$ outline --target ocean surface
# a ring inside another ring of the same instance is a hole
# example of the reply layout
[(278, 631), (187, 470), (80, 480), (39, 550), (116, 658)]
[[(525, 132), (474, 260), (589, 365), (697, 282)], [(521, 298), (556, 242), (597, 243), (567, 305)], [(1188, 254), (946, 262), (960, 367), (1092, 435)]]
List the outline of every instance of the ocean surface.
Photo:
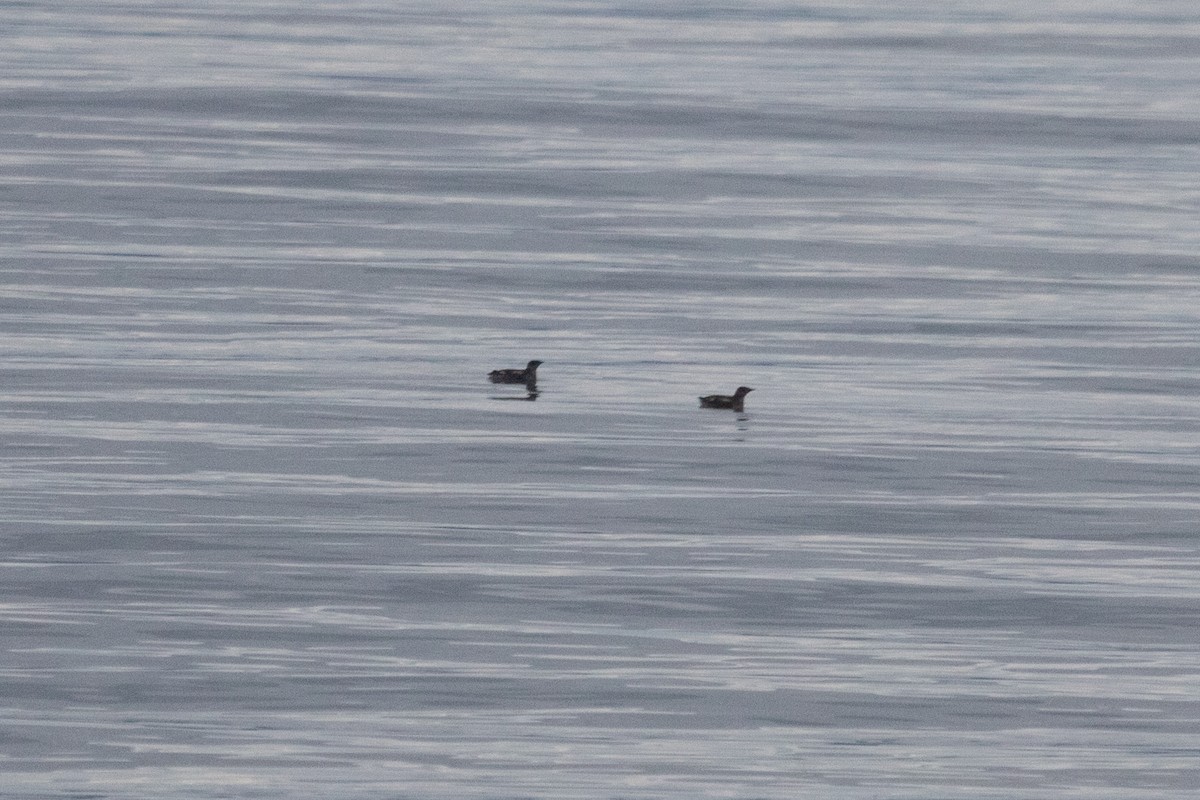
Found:
[[(1194, 2), (569, 1), (32, 0), (0, 4), (0, 797), (29, 799), (746, 800), (1191, 799), (1200, 783), (1200, 11)], [(487, 371), (543, 359), (536, 393), (486, 382)], [(744, 412), (700, 410), (696, 397), (753, 386)]]

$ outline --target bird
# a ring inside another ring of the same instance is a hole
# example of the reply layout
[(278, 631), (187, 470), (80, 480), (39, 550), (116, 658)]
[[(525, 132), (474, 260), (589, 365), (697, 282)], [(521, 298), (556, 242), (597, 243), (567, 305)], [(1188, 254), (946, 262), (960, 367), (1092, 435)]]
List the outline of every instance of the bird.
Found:
[(744, 411), (744, 400), (746, 395), (754, 389), (741, 385), (732, 396), (726, 395), (712, 395), (704, 396), (699, 398), (701, 408), (731, 409), (740, 412)]
[(544, 362), (537, 360), (530, 360), (525, 369), (505, 369), (492, 371), (487, 375), (491, 383), (517, 383), (529, 385), (536, 383), (536, 369)]

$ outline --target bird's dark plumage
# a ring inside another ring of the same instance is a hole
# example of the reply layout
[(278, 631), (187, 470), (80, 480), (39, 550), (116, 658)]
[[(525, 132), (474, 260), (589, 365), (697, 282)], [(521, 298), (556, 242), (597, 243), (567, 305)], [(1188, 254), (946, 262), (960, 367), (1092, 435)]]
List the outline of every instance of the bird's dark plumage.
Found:
[(517, 383), (529, 385), (536, 382), (536, 370), (543, 362), (536, 360), (531, 360), (525, 369), (509, 369), (495, 370), (489, 373), (488, 378), (493, 383)]
[(705, 408), (730, 409), (740, 412), (744, 410), (744, 399), (747, 394), (754, 390), (748, 387), (740, 386), (732, 396), (726, 395), (710, 395), (699, 398), (701, 407)]

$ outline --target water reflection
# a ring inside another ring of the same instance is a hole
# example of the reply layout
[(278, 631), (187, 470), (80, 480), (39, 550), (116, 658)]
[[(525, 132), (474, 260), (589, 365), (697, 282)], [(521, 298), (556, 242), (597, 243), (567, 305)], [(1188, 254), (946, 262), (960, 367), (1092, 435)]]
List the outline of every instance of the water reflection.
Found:
[[(239, 3), (239, 14), (196, 18), (193, 4), (60, 3), (40, 5), (0, 52), (9, 113), (0, 117), (5, 233), (4, 391), (0, 407), (0, 621), (5, 633), (3, 732), (6, 796), (188, 797), (329, 795), (390, 796), (399, 770), (411, 795), (434, 798), (751, 797), (1007, 796), (1180, 797), (1194, 757), (1197, 586), (1200, 437), (1193, 392), (1199, 297), (1189, 147), (1191, 122), (1160, 48), (1191, 56), (1178, 19), (1075, 15), (1069, 31), (999, 47), (1004, 31), (1040, 23), (997, 3), (985, 24), (937, 5), (841, 3), (832, 35), (823, 21), (769, 3), (709, 4), (697, 13), (645, 14), (629, 3), (582, 15), (565, 3), (461, 4), (466, 15), (413, 13), (408, 4)], [(538, 352), (550, 356), (551, 404), (502, 412), (479, 399), (537, 401)], [(747, 403), (700, 411), (695, 395), (730, 391), (743, 379), (765, 388)], [(214, 92), (195, 85), (193, 53), (202, 53)]]
[(738, 442), (746, 442), (748, 438), (747, 434), (749, 433), (750, 427), (749, 423), (750, 419), (749, 414), (737, 414), (736, 421), (736, 426), (737, 434), (733, 439)]
[(514, 400), (523, 401), (534, 401), (540, 396), (535, 384), (526, 386), (527, 393), (523, 396), (517, 395), (509, 395), (505, 396), (499, 395), (493, 395), (489, 399), (498, 400), (505, 400), (510, 401)]

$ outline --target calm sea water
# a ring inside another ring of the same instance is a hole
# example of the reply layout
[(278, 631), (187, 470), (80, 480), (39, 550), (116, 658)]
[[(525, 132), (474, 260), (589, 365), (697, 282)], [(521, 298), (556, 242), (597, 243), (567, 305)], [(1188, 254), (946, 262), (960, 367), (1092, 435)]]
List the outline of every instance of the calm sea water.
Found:
[[(1200, 780), (1200, 259), (1200, 13), (1192, 2), (534, 2), (61, 2), (0, 5), (0, 795), (6, 798), (1113, 798), (1190, 798)], [(536, 400), (484, 374), (544, 359)], [(700, 410), (696, 396), (752, 385), (745, 413)]]

